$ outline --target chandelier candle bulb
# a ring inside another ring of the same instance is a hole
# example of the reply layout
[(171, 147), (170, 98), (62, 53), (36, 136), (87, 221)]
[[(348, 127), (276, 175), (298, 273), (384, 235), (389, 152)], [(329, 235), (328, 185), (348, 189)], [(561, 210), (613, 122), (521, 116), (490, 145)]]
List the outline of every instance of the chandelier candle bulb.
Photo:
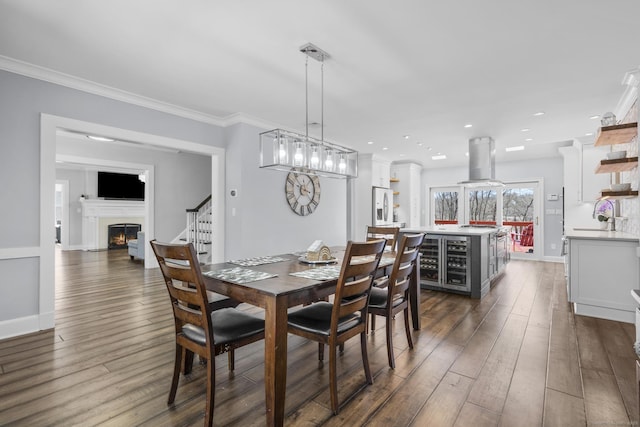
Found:
[(305, 157), (304, 152), (305, 148), (305, 144), (300, 141), (296, 142), (296, 147), (294, 157), (294, 165), (297, 166), (303, 166), (305, 162), (304, 163)]
[(317, 169), (319, 165), (320, 160), (319, 157), (318, 149), (317, 145), (313, 145), (311, 150), (312, 150), (310, 158), (310, 168), (313, 169)]
[(341, 153), (338, 167), (340, 172), (342, 173), (346, 170), (347, 164), (346, 166), (346, 161), (344, 157), (344, 154)]
[(326, 151), (325, 164), (325, 169), (328, 171), (333, 171), (334, 163), (333, 158), (333, 154), (331, 150), (327, 149)]

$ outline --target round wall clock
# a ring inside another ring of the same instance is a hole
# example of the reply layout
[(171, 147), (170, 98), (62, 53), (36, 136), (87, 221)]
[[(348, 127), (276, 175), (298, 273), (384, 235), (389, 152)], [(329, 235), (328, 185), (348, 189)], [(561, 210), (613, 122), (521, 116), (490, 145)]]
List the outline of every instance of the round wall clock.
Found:
[(299, 168), (294, 168), (288, 173), (285, 185), (285, 194), (290, 207), (297, 215), (305, 216), (314, 212), (318, 205), (320, 200), (320, 182), (318, 176), (309, 174), (307, 170)]

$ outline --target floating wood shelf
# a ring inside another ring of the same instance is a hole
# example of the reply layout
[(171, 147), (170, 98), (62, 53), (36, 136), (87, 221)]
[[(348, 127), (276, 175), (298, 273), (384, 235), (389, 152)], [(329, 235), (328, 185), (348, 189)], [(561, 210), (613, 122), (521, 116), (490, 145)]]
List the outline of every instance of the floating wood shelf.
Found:
[(398, 204), (394, 204), (393, 206), (394, 208), (398, 208), (401, 206)]
[(629, 158), (615, 159), (611, 159), (601, 160), (600, 165), (596, 168), (595, 173), (599, 174), (602, 173), (613, 173), (627, 171), (634, 169), (638, 166), (638, 157), (627, 157)]
[(398, 195), (401, 193), (399, 191), (395, 191), (394, 190), (393, 195)]
[(594, 145), (597, 146), (602, 146), (626, 143), (636, 136), (638, 132), (638, 125), (636, 121), (632, 123), (628, 123), (610, 126), (604, 126), (599, 129), (597, 133)]
[(601, 193), (601, 199), (614, 199), (631, 198), (636, 197), (638, 196), (638, 192), (637, 190), (621, 191), (617, 191), (603, 190)]
[(397, 178), (390, 178), (390, 182), (393, 183), (394, 183), (401, 181)]

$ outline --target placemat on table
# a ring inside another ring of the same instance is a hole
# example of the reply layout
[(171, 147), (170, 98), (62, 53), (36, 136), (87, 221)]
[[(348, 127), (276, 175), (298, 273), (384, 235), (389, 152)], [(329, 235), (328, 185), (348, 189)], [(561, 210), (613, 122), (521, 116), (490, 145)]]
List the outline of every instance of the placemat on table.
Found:
[(237, 260), (232, 260), (228, 262), (230, 263), (246, 267), (251, 266), (257, 266), (265, 264), (275, 263), (278, 262), (287, 261), (286, 258), (271, 256), (264, 256), (260, 257), (256, 257)]
[(203, 274), (210, 277), (238, 284), (242, 284), (266, 279), (270, 278), (277, 277), (277, 274), (268, 273), (240, 267), (234, 267), (220, 270), (216, 270), (204, 272)]
[(318, 280), (333, 280), (338, 278), (340, 273), (340, 266), (326, 266), (324, 267), (318, 267), (310, 269), (292, 273), (290, 275), (309, 279)]

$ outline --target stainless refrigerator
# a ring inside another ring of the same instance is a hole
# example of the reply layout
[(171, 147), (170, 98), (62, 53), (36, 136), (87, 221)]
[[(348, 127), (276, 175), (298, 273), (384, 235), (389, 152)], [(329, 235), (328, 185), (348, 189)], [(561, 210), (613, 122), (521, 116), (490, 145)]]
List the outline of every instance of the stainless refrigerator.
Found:
[(373, 210), (372, 225), (376, 226), (393, 225), (393, 190), (387, 188), (377, 187), (373, 187), (372, 192), (372, 206)]

